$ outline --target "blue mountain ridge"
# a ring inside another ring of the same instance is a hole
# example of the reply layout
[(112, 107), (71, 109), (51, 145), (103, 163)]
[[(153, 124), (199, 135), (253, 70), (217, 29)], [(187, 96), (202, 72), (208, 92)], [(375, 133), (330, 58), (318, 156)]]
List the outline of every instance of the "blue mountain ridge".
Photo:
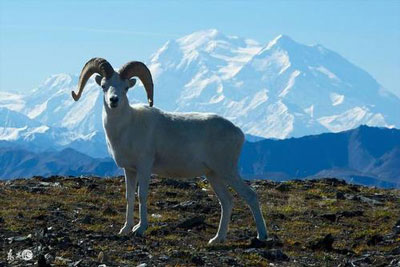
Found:
[(77, 151), (71, 148), (67, 148), (60, 151), (56, 151), (34, 152), (26, 150), (26, 148), (14, 147), (0, 147), (0, 178), (2, 179), (25, 178), (35, 176), (65, 175), (76, 176), (83, 175), (110, 176), (119, 175), (123, 173), (115, 164), (111, 158), (106, 158), (102, 159), (98, 158), (93, 158)]
[[(354, 129), (337, 133), (330, 133), (280, 140), (267, 139), (254, 142), (246, 141), (243, 147), (240, 160), (240, 172), (245, 179), (262, 179), (283, 180), (328, 177), (342, 178), (349, 182), (372, 186), (400, 188), (400, 130), (365, 126), (361, 126)], [(59, 151), (31, 152), (27, 147), (20, 147), (2, 146), (0, 150), (0, 179), (9, 179), (36, 176), (67, 175), (75, 176), (80, 175), (112, 176), (122, 174), (122, 172), (110, 158), (93, 158), (70, 148)]]
[(264, 140), (252, 143), (246, 142), (242, 151), (240, 163), (240, 169), (243, 176), (249, 178), (264, 178), (276, 180), (283, 180), (309, 178), (330, 177), (342, 178), (348, 181), (365, 185), (371, 185), (383, 187), (400, 187), (400, 130), (365, 126), (361, 126), (354, 129), (337, 133), (331, 133), (280, 140)]

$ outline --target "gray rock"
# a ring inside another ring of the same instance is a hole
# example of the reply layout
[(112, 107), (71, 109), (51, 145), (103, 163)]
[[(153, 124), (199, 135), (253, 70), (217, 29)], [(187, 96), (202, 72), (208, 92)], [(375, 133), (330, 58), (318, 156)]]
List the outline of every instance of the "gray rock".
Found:
[(72, 264), (73, 267), (84, 266), (82, 264), (83, 260), (81, 259), (77, 261)]
[(383, 241), (383, 236), (378, 234), (374, 235), (370, 238), (369, 239), (367, 242), (367, 245), (370, 246), (376, 246), (379, 242)]
[(172, 206), (173, 209), (178, 209), (176, 208), (183, 210), (193, 210), (199, 208), (199, 204), (195, 201), (185, 201), (178, 204)]
[(289, 259), (289, 257), (279, 249), (272, 249), (268, 250), (265, 250), (260, 252), (260, 255), (265, 258), (271, 261), (288, 261)]
[(197, 265), (200, 265), (201, 266), (205, 264), (205, 263), (202, 257), (198, 255), (194, 255), (193, 257), (192, 255), (191, 262)]
[(283, 245), (283, 244), (276, 235), (271, 235), (268, 239), (264, 241), (260, 241), (259, 239), (255, 238), (251, 239), (251, 241), (248, 247), (253, 248), (270, 248), (268, 249), (275, 247), (282, 247)]
[(354, 217), (363, 216), (364, 212), (361, 210), (356, 210), (354, 211), (344, 211), (337, 213), (338, 216), (343, 217)]
[(86, 224), (92, 224), (93, 220), (92, 216), (88, 215), (85, 215), (80, 221), (81, 223)]
[(370, 256), (369, 254), (365, 254), (360, 257), (356, 258), (351, 261), (351, 264), (354, 266), (366, 266), (371, 264), (372, 262), (370, 258)]
[(103, 211), (103, 215), (114, 215), (118, 214), (117, 211), (109, 206), (107, 206)]
[(335, 222), (337, 218), (336, 215), (337, 214), (329, 213), (325, 213), (327, 214), (322, 214), (321, 217), (322, 218), (332, 222)]
[(396, 235), (400, 235), (400, 220), (398, 220), (394, 226), (393, 229), (394, 234)]
[(38, 267), (51, 267), (51, 266), (48, 262), (48, 261), (44, 255), (42, 254), (41, 253), (38, 257), (37, 263), (36, 263)]
[(314, 250), (321, 250), (328, 251), (332, 251), (333, 249), (332, 245), (334, 241), (334, 237), (330, 234), (328, 234), (323, 238), (310, 243), (309, 247)]
[(22, 242), (28, 240), (30, 240), (32, 237), (32, 235), (30, 234), (26, 236), (20, 236), (12, 237), (8, 238), (9, 243), (11, 244), (13, 242)]
[(171, 258), (166, 255), (162, 255), (158, 258), (163, 261), (167, 261)]
[(204, 224), (205, 217), (203, 216), (197, 216), (186, 220), (182, 222), (177, 225), (178, 228), (191, 229), (199, 225), (200, 225)]
[(360, 201), (371, 205), (382, 205), (384, 204), (380, 201), (373, 199), (362, 196), (360, 196), (358, 197)]

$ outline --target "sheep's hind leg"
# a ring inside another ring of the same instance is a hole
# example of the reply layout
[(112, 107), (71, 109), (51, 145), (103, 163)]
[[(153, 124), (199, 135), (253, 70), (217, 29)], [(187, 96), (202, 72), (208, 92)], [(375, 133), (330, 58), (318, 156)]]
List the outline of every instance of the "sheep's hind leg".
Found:
[(258, 234), (257, 238), (260, 240), (267, 240), (267, 232), (265, 223), (260, 207), (258, 199), (256, 192), (247, 185), (241, 178), (238, 173), (226, 179), (225, 182), (229, 184), (238, 194), (242, 198), (244, 199), (251, 210), (256, 223), (257, 230)]
[(138, 176), (139, 188), (138, 192), (139, 204), (139, 214), (140, 222), (136, 225), (133, 228), (133, 233), (138, 236), (142, 236), (147, 228), (148, 227), (147, 210), (147, 199), (149, 186), (150, 178), (150, 173), (139, 173), (138, 171)]
[(135, 196), (137, 181), (136, 172), (128, 169), (124, 169), (125, 175), (126, 197), (127, 202), (126, 211), (126, 218), (124, 226), (120, 230), (119, 234), (126, 234), (130, 233), (134, 224), (134, 220), (133, 222), (134, 216), (134, 204)]
[(209, 244), (221, 243), (225, 241), (228, 229), (228, 225), (230, 220), (231, 215), (233, 206), (233, 199), (230, 193), (226, 184), (221, 180), (217, 177), (209, 175), (207, 177), (212, 187), (218, 198), (221, 206), (221, 216), (218, 230), (216, 236), (209, 240)]

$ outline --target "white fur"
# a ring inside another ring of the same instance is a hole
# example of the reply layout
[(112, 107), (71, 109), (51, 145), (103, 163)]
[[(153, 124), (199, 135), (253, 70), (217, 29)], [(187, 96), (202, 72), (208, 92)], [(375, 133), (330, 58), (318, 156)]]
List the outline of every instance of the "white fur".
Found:
[[(108, 148), (117, 165), (124, 169), (125, 173), (127, 206), (125, 224), (119, 234), (125, 234), (132, 231), (136, 234), (142, 235), (148, 226), (146, 201), (148, 193), (149, 181), (152, 173), (164, 177), (185, 177), (206, 176), (220, 201), (222, 214), (217, 234), (209, 243), (223, 242), (226, 237), (233, 204), (228, 186), (232, 187), (247, 203), (251, 209), (256, 223), (259, 239), (265, 239), (267, 235), (265, 224), (255, 192), (243, 182), (238, 173), (238, 161), (244, 138), (242, 131), (228, 120), (214, 114), (196, 113), (174, 113), (164, 112), (156, 108), (139, 105), (130, 106), (127, 98), (125, 89), (134, 85), (134, 81), (122, 81), (116, 72), (111, 79), (98, 81), (105, 90), (103, 113), (103, 122)], [(139, 214), (140, 222), (134, 227), (133, 218), (134, 196), (138, 182)], [(109, 100), (111, 96), (118, 96), (119, 102), (117, 107), (111, 108)]]

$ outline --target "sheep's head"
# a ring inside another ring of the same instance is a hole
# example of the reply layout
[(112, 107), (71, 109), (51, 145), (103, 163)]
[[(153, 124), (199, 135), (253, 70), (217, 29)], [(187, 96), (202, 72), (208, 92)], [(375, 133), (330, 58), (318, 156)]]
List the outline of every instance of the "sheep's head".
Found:
[(151, 73), (144, 63), (133, 61), (126, 64), (117, 72), (115, 72), (111, 65), (105, 59), (99, 58), (93, 58), (86, 63), (81, 72), (78, 85), (78, 93), (72, 92), (72, 96), (75, 101), (79, 100), (83, 91), (84, 87), (91, 76), (96, 73), (100, 74), (95, 77), (95, 82), (103, 88), (104, 96), (104, 101), (109, 108), (114, 108), (118, 107), (119, 103), (128, 102), (126, 94), (129, 88), (133, 87), (137, 81), (131, 78), (135, 76), (141, 80), (146, 90), (148, 101), (150, 106), (153, 106), (153, 83)]

